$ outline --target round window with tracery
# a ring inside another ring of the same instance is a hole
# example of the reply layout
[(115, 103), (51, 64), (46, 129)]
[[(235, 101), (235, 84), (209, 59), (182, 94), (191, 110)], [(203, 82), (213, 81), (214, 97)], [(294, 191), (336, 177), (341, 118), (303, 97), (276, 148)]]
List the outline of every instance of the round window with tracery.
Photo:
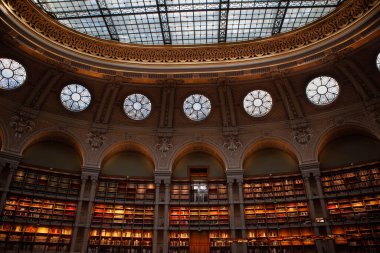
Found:
[(142, 120), (146, 118), (150, 114), (152, 105), (151, 104), (150, 100), (144, 95), (140, 94), (130, 94), (125, 100), (123, 106), (125, 114), (131, 119), (136, 120)]
[(209, 99), (203, 95), (199, 94), (194, 94), (186, 98), (183, 104), (183, 109), (186, 116), (190, 119), (194, 121), (200, 121), (204, 119), (210, 114), (211, 108), (211, 103)]
[(91, 101), (91, 95), (87, 88), (81, 85), (77, 84), (69, 84), (63, 88), (61, 92), (60, 97), (62, 103), (65, 108), (71, 111), (76, 112), (82, 111), (88, 107)]
[(326, 105), (332, 103), (337, 97), (339, 93), (339, 87), (338, 83), (334, 78), (327, 76), (321, 76), (315, 78), (309, 82), (306, 88), (306, 93), (307, 97), (313, 104), (318, 105)]
[(24, 67), (18, 62), (12, 59), (4, 58), (0, 58), (0, 87), (1, 89), (10, 90), (20, 87), (25, 82), (26, 78), (26, 71)]
[(272, 98), (270, 94), (266, 91), (260, 90), (256, 90), (249, 92), (245, 97), (243, 102), (243, 106), (245, 110), (250, 116), (257, 117), (261, 117), (267, 115), (271, 109), (273, 104)]

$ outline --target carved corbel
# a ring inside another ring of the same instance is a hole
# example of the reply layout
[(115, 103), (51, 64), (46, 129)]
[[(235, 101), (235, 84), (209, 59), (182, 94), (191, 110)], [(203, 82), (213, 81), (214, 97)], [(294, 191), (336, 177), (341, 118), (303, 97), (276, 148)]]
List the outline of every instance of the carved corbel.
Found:
[(35, 117), (34, 115), (21, 111), (16, 114), (16, 115), (12, 117), (9, 123), (10, 127), (14, 130), (14, 136), (18, 138), (20, 138), (24, 135), (30, 132), (34, 129), (35, 125), (35, 120), (34, 122)]

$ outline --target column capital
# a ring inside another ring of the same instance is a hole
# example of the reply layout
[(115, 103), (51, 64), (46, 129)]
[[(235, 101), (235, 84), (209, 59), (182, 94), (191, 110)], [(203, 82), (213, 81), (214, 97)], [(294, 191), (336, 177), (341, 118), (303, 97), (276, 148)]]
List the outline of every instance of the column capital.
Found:
[(320, 163), (317, 161), (312, 161), (314, 162), (309, 162), (300, 164), (299, 167), (299, 168), (301, 172), (303, 177), (308, 177), (311, 175), (309, 174), (318, 175), (320, 174)]

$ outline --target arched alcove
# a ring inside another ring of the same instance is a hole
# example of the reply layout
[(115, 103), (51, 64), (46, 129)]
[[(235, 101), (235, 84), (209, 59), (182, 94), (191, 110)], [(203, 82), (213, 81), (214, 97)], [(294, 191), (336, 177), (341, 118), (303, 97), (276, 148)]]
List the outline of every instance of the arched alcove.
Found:
[(276, 174), (283, 174), (287, 173), (296, 172), (299, 170), (298, 166), (298, 162), (295, 156), (290, 154), (283, 150), (276, 148), (269, 148), (259, 149), (247, 156), (243, 164), (243, 167), (245, 176), (250, 176)]
[(208, 178), (211, 179), (225, 178), (225, 171), (221, 162), (217, 158), (210, 154), (206, 152), (202, 151), (195, 151), (186, 154), (182, 156), (176, 161), (172, 170), (172, 178), (177, 179), (182, 179), (180, 178), (186, 179), (190, 177), (190, 173), (191, 169), (206, 169), (207, 171)]
[(103, 163), (101, 173), (102, 175), (111, 176), (133, 177), (140, 178), (154, 178), (154, 165), (152, 161), (147, 156), (142, 153), (135, 151), (120, 151), (114, 154), (113, 154), (106, 159)]
[(338, 135), (334, 138), (331, 138), (324, 146), (319, 153), (318, 159), (320, 163), (320, 167), (322, 170), (366, 163), (376, 161), (380, 161), (380, 141), (372, 135), (362, 132), (353, 131), (355, 132), (347, 132), (346, 134)]
[(52, 137), (50, 138), (43, 139), (30, 145), (24, 150), (23, 155), (21, 162), (30, 165), (61, 170), (73, 172), (81, 172), (81, 157), (78, 153), (75, 147), (70, 143), (66, 141), (62, 138), (56, 138)]

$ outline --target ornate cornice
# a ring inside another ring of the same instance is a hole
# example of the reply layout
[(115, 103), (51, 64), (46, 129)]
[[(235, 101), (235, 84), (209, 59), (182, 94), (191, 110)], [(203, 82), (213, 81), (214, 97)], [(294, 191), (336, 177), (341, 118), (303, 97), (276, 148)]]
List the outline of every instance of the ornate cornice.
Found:
[(219, 44), (204, 46), (139, 46), (103, 40), (84, 35), (63, 26), (43, 12), (29, 0), (2, 0), (2, 4), (22, 22), (33, 30), (47, 39), (66, 48), (91, 56), (112, 60), (122, 61), (132, 63), (204, 63), (245, 61), (267, 56), (271, 56), (303, 48), (316, 43), (341, 31), (353, 24), (373, 8), (378, 5), (379, 0), (348, 0), (339, 8), (336, 11), (322, 19), (309, 25), (291, 32), (267, 38), (247, 42)]

